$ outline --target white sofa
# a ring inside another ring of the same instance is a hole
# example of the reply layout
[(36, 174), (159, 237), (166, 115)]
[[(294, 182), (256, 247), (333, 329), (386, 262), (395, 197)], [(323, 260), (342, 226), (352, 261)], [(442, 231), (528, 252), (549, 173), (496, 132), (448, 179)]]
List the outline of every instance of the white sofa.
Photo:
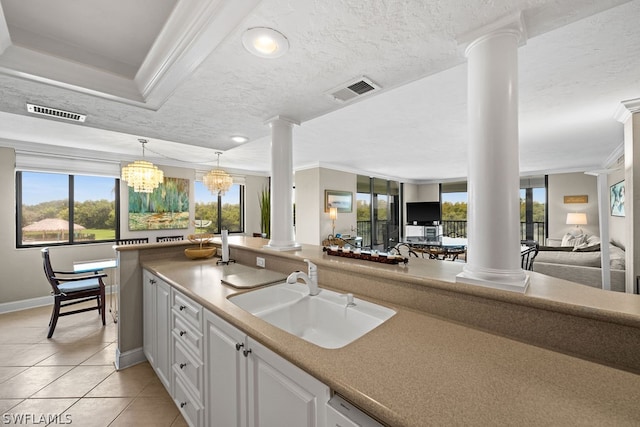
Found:
[[(547, 239), (548, 246), (541, 246), (533, 265), (533, 270), (540, 273), (551, 276), (598, 288), (602, 288), (600, 240), (597, 236), (582, 235), (570, 237), (566, 235), (561, 239)], [(625, 292), (625, 254), (624, 249), (614, 244), (610, 244), (611, 290)]]

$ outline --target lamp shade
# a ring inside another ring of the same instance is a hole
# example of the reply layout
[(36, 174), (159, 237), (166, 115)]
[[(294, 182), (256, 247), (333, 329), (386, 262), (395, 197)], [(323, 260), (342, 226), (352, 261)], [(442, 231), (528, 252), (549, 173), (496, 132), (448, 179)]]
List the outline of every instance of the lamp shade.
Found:
[(587, 225), (587, 217), (586, 213), (567, 213), (566, 224), (569, 225)]
[(332, 221), (333, 220), (337, 219), (337, 208), (333, 207), (329, 208), (329, 217)]
[(142, 147), (142, 154), (143, 160), (138, 160), (123, 167), (121, 171), (121, 179), (127, 182), (128, 187), (132, 187), (134, 192), (139, 193), (152, 193), (164, 180), (164, 173), (154, 165), (144, 159), (146, 139), (138, 139)]

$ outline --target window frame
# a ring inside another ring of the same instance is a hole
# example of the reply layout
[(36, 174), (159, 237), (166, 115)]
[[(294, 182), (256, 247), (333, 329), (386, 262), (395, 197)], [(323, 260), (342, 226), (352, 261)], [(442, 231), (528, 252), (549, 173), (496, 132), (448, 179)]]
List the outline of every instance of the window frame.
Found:
[[(240, 230), (228, 230), (229, 234), (243, 234), (245, 231), (245, 208), (246, 204), (245, 195), (245, 184), (239, 183), (234, 183), (233, 186), (238, 186), (239, 192)], [(217, 199), (217, 217), (214, 221), (216, 225), (216, 232), (213, 234), (221, 234), (222, 228), (222, 195), (218, 192)], [(200, 202), (195, 195), (195, 187), (194, 190), (194, 213), (196, 208), (196, 204)], [(204, 183), (200, 180), (194, 181), (194, 187), (198, 183), (204, 186)], [(202, 218), (194, 218), (198, 220)]]
[[(84, 174), (68, 174), (45, 171), (33, 170), (17, 170), (15, 173), (15, 183), (16, 193), (15, 197), (16, 203), (16, 220), (15, 241), (17, 249), (56, 246), (72, 246), (116, 242), (120, 237), (120, 190), (120, 179), (115, 177), (110, 177), (114, 182), (114, 190), (115, 227), (115, 238), (111, 239), (88, 241), (74, 242), (74, 236), (72, 224), (74, 223), (74, 200), (75, 176), (92, 176)], [(23, 172), (28, 172), (46, 174), (54, 174), (63, 175), (68, 178), (68, 206), (69, 216), (68, 220), (69, 224), (69, 241), (63, 242), (56, 242), (25, 244), (23, 242), (22, 226), (23, 176)], [(105, 176), (104, 178), (110, 178)]]

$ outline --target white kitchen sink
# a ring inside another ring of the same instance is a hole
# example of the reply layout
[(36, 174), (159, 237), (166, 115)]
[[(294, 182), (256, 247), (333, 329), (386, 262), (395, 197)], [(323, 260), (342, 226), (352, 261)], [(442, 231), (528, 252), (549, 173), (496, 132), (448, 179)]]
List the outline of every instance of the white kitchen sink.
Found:
[(319, 346), (330, 349), (343, 347), (372, 330), (393, 316), (396, 312), (391, 309), (366, 301), (354, 298), (355, 305), (347, 306), (348, 301), (347, 296), (322, 288), (317, 296), (309, 296), (308, 287), (298, 283), (294, 284), (283, 283), (229, 297), (232, 303), (275, 326)]

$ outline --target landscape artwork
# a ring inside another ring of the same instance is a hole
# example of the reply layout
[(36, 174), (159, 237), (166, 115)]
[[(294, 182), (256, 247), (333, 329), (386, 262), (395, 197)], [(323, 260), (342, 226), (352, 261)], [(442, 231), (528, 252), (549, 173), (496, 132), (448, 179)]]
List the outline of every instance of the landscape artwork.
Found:
[(163, 183), (151, 193), (137, 193), (129, 186), (129, 223), (129, 231), (171, 229), (187, 229), (189, 225), (189, 180), (187, 179), (165, 177)]
[(347, 191), (325, 190), (325, 212), (329, 212), (330, 207), (337, 208), (337, 212), (343, 213), (347, 213), (352, 212), (352, 193)]

